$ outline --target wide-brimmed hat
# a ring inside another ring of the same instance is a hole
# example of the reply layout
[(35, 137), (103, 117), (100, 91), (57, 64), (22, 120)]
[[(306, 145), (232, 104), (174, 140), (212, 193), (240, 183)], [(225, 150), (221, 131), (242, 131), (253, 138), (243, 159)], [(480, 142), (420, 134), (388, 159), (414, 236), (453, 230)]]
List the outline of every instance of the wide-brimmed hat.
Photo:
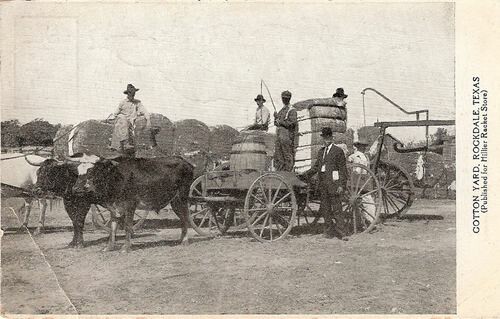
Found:
[(286, 90), (287, 91), (283, 91), (281, 94), (282, 97), (286, 97), (291, 98), (292, 94), (290, 91)]
[(359, 145), (368, 146), (369, 144), (369, 143), (366, 139), (362, 138), (360, 138), (360, 139), (353, 142), (353, 145)]
[(122, 93), (127, 94), (130, 92), (136, 93), (134, 92), (139, 91), (139, 88), (137, 88), (133, 85), (132, 84), (128, 84), (127, 87), (127, 89)]
[(324, 127), (321, 129), (321, 133), (320, 136), (323, 137), (332, 137), (333, 135), (332, 129), (329, 127)]
[(334, 93), (332, 97), (339, 97), (346, 98), (349, 96), (344, 93), (344, 89), (342, 88), (337, 88), (335, 93)]
[(266, 101), (262, 94), (258, 94), (256, 98), (255, 97), (254, 101), (259, 101), (266, 102)]

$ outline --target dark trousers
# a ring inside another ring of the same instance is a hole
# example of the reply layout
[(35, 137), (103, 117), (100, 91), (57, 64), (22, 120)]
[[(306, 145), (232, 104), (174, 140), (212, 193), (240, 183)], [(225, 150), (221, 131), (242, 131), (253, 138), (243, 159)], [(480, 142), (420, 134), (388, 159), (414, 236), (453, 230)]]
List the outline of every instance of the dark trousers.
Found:
[[(320, 206), (320, 210), (324, 219), (325, 223), (325, 233), (332, 234), (337, 233), (342, 236), (346, 236), (348, 232), (346, 223), (343, 217), (342, 206), (342, 197), (331, 193), (328, 189), (328, 187), (322, 187), (320, 183), (320, 197), (321, 201)], [(335, 219), (335, 223), (333, 222)]]
[(274, 161), (274, 165), (277, 171), (292, 171), (294, 164), (294, 153), (295, 153), (293, 141), (286, 139), (281, 139), (277, 138), (276, 141), (275, 146)]

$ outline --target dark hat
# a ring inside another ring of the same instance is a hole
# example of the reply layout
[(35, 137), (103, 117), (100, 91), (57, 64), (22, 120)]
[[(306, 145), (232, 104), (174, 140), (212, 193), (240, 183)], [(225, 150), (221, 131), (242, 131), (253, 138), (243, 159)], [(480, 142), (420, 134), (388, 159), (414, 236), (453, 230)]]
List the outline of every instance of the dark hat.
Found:
[(290, 93), (287, 89), (285, 92), (284, 90), (281, 94), (282, 97), (286, 97), (291, 98), (292, 95), (291, 92)]
[(258, 101), (261, 100), (262, 102), (266, 102), (266, 101), (263, 96), (262, 94), (258, 94), (256, 98), (255, 97), (254, 101)]
[(321, 129), (321, 133), (320, 136), (323, 137), (332, 137), (333, 135), (332, 129), (329, 127), (324, 127)]
[(132, 92), (136, 93), (134, 92), (139, 91), (139, 89), (134, 87), (134, 85), (130, 84), (128, 84), (127, 87), (127, 89), (122, 93), (127, 94), (130, 92)]
[(344, 89), (342, 88), (337, 88), (336, 90), (336, 94), (335, 92), (332, 97), (339, 97), (346, 98), (349, 96), (345, 94), (344, 93)]

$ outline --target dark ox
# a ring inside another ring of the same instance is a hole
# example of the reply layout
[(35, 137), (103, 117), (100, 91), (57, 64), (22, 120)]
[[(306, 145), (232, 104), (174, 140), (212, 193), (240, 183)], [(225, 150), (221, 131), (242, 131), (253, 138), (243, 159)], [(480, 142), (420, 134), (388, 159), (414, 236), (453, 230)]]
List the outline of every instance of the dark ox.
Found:
[(73, 163), (62, 162), (52, 159), (47, 159), (40, 163), (32, 163), (32, 165), (40, 166), (37, 172), (37, 181), (35, 185), (35, 191), (39, 194), (47, 194), (62, 197), (65, 209), (73, 224), (73, 238), (67, 247), (83, 247), (84, 242), (83, 237), (83, 231), (85, 219), (91, 205), (95, 201), (90, 195), (84, 196), (74, 195), (72, 188), (78, 179), (77, 165)]
[(193, 172), (194, 168), (190, 163), (179, 157), (163, 157), (161, 158), (120, 158), (112, 160), (98, 159), (81, 159), (82, 164), (78, 167), (79, 177), (73, 188), (74, 193), (94, 197), (97, 203), (108, 209), (111, 213), (111, 232), (108, 247), (104, 250), (113, 250), (115, 246), (115, 238), (117, 226), (117, 218), (123, 216), (126, 235), (126, 243), (122, 246), (122, 251), (128, 251), (131, 245), (130, 241), (132, 232), (134, 212), (137, 208), (141, 209), (159, 211), (170, 203), (173, 210), (181, 220), (182, 228), (180, 243), (187, 243), (188, 217), (188, 203), (189, 189), (193, 179)]

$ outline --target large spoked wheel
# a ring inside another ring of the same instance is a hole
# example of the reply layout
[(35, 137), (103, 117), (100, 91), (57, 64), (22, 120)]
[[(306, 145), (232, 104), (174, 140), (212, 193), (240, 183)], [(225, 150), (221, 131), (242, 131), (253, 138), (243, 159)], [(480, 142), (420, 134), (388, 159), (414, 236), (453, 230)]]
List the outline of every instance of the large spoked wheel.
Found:
[(382, 194), (378, 180), (375, 174), (367, 167), (361, 164), (349, 163), (347, 167), (349, 174), (347, 184), (347, 188), (342, 205), (343, 216), (349, 227), (351, 233), (370, 232), (378, 222), (381, 209), (382, 199)]
[(229, 228), (234, 217), (234, 208), (216, 206), (208, 204), (203, 198), (207, 195), (205, 176), (202, 175), (195, 180), (191, 185), (189, 194), (190, 202), (188, 219), (191, 226), (199, 235), (209, 237), (214, 237), (225, 233)]
[[(305, 199), (298, 198), (298, 209), (297, 216), (298, 226), (300, 226), (300, 221), (302, 217), (306, 225), (311, 226), (315, 226), (318, 222), (320, 217), (318, 209), (320, 202), (311, 200), (310, 190), (308, 188)], [(314, 205), (317, 209), (312, 209)]]
[[(111, 232), (111, 214), (109, 210), (99, 205), (91, 205), (91, 211), (92, 221), (95, 228), (103, 230), (109, 233)], [(150, 211), (138, 210), (134, 211), (134, 220), (132, 229), (134, 232), (140, 229), (144, 223)], [(123, 231), (124, 228), (124, 222), (122, 217), (118, 223), (118, 228)]]
[(410, 175), (400, 166), (394, 163), (380, 162), (377, 169), (377, 176), (379, 180), (382, 191), (382, 216), (386, 218), (391, 217), (400, 216), (408, 210), (412, 204), (414, 199), (414, 187)]
[(279, 240), (285, 237), (291, 231), (297, 212), (297, 201), (293, 189), (283, 177), (275, 173), (267, 173), (259, 177), (253, 182), (248, 191), (245, 199), (244, 214), (249, 232), (257, 240), (263, 242), (270, 242)]

